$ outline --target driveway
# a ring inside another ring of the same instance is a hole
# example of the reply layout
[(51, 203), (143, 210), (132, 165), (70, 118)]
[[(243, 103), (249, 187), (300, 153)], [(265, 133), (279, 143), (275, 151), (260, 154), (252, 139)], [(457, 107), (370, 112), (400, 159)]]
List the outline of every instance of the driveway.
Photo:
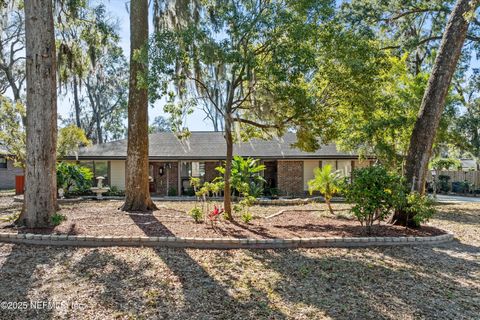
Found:
[(437, 195), (437, 201), (443, 203), (480, 203), (480, 197), (470, 197), (451, 195)]

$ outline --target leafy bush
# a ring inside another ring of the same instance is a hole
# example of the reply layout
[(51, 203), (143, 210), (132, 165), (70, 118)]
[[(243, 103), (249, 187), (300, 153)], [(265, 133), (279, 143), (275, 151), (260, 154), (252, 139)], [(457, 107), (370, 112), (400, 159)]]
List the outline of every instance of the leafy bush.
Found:
[[(263, 194), (263, 187), (265, 182), (264, 178), (259, 174), (265, 169), (265, 165), (259, 164), (259, 159), (248, 158), (244, 158), (240, 156), (234, 156), (232, 163), (231, 174), (231, 186), (233, 191), (240, 195), (247, 193), (252, 196), (258, 197)], [(216, 170), (223, 175), (225, 174), (225, 167), (217, 167)], [(222, 181), (223, 177), (218, 177), (215, 181)]]
[(177, 190), (175, 187), (170, 187), (167, 194), (169, 196), (176, 196), (178, 195)]
[(59, 158), (63, 158), (66, 156), (71, 155), (78, 151), (79, 148), (83, 146), (87, 146), (91, 145), (91, 141), (87, 138), (84, 130), (72, 124), (63, 128), (58, 131), (57, 150), (57, 154)]
[(277, 188), (271, 187), (273, 188), (269, 188), (265, 190), (264, 191), (264, 195), (273, 199), (279, 198), (278, 197), (280, 193), (280, 190)]
[(196, 193), (199, 189), (201, 186), (201, 179), (197, 177), (190, 177), (190, 185), (193, 189), (194, 193)]
[(435, 170), (437, 171), (446, 170), (461, 170), (462, 166), (461, 161), (457, 159), (453, 158), (434, 158), (430, 163), (430, 167)]
[(437, 190), (439, 190), (443, 192), (448, 192), (450, 191), (450, 187), (449, 180), (451, 179), (450, 176), (444, 175), (439, 175), (438, 178), (437, 186)]
[(324, 197), (327, 205), (331, 214), (334, 214), (333, 210), (331, 206), (331, 200), (335, 194), (339, 192), (341, 188), (342, 179), (341, 176), (340, 171), (332, 171), (331, 165), (326, 165), (321, 168), (316, 168), (314, 171), (314, 179), (308, 181), (308, 186), (310, 195), (312, 195), (314, 191), (319, 191)]
[(107, 196), (117, 196), (121, 197), (125, 196), (125, 192), (124, 190), (120, 190), (117, 186), (114, 186), (110, 187), (109, 191), (104, 194)]
[(57, 168), (56, 172), (57, 176), (57, 188), (63, 188), (66, 194), (68, 193), (75, 192), (80, 193), (84, 192), (88, 192), (92, 185), (93, 173), (89, 168), (83, 167), (73, 163), (62, 162), (57, 164)]
[(195, 192), (193, 188), (191, 186), (190, 188), (186, 188), (183, 192), (182, 194), (186, 196), (195, 196)]
[(371, 227), (375, 221), (383, 221), (399, 203), (404, 195), (404, 188), (398, 175), (389, 173), (383, 166), (372, 166), (364, 168), (357, 169), (352, 172), (352, 181), (344, 190), (346, 199), (349, 203), (353, 203), (352, 212), (360, 222), (366, 229), (367, 233), (371, 233)]
[(55, 213), (55, 214), (51, 216), (51, 222), (53, 226), (57, 226), (61, 224), (61, 223), (67, 219), (66, 216), (63, 215), (58, 213)]
[(411, 216), (415, 224), (419, 226), (423, 223), (427, 222), (433, 215), (435, 213), (434, 202), (428, 196), (419, 194), (418, 192), (413, 192), (408, 194), (406, 198), (406, 205), (403, 209)]
[(201, 209), (197, 207), (193, 207), (189, 212), (189, 215), (193, 218), (196, 223), (200, 223), (202, 221), (203, 217), (203, 213)]
[(244, 223), (248, 223), (253, 219), (253, 215), (248, 211), (246, 211), (242, 213), (241, 218)]
[(451, 187), (452, 185), (452, 192), (459, 193), (468, 193), (472, 191), (470, 190), (473, 190), (474, 185), (469, 183), (468, 181), (459, 181), (457, 182), (452, 182)]

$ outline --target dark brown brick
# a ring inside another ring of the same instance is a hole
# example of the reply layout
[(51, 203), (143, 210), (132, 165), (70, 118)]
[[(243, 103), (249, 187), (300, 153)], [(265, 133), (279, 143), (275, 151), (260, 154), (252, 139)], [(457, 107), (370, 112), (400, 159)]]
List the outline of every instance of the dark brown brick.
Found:
[(303, 161), (285, 161), (279, 160), (277, 167), (278, 188), (282, 195), (295, 196), (304, 196), (303, 183)]

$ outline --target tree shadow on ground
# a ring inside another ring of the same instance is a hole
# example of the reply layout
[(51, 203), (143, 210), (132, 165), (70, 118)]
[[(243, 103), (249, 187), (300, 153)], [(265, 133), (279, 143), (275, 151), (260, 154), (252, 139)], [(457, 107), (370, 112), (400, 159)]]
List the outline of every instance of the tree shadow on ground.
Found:
[[(162, 260), (173, 274), (180, 280), (182, 288), (182, 295), (186, 303), (179, 309), (175, 311), (175, 317), (180, 318), (209, 319), (233, 319), (266, 318), (284, 319), (286, 317), (280, 311), (272, 308), (269, 304), (269, 300), (265, 296), (255, 295), (256, 299), (249, 299), (244, 301), (240, 301), (236, 299), (229, 294), (229, 288), (219, 282), (210, 274), (205, 269), (202, 265), (191, 257), (186, 249), (180, 248), (176, 249), (168, 248), (154, 248), (155, 252)], [(173, 237), (175, 235), (171, 232), (152, 214), (149, 218), (151, 222), (156, 223), (158, 228), (164, 228), (163, 233)], [(151, 236), (149, 229), (143, 224), (138, 224), (138, 227), (142, 229), (147, 236)], [(130, 216), (134, 222), (139, 220), (134, 216)], [(216, 271), (220, 274), (225, 271), (220, 268)]]
[(476, 211), (470, 210), (459, 210), (457, 211), (441, 211), (435, 214), (434, 217), (435, 220), (441, 220), (455, 223), (459, 223), (469, 225), (475, 226), (476, 225), (480, 225), (480, 215)]
[[(264, 265), (280, 274), (280, 280), (276, 285), (277, 291), (285, 301), (296, 305), (304, 304), (322, 311), (329, 317), (336, 319), (380, 319), (403, 318), (472, 319), (478, 316), (479, 309), (476, 302), (480, 297), (478, 290), (478, 275), (475, 275), (479, 267), (478, 261), (454, 256), (430, 246), (360, 249), (258, 250), (249, 252), (253, 258), (261, 261)], [(447, 249), (463, 252), (476, 250), (455, 244)]]
[(5, 261), (0, 262), (0, 301), (17, 303), (22, 301), (28, 303), (28, 307), (24, 308), (25, 304), (20, 307), (11, 306), (6, 308), (0, 308), (0, 319), (52, 319), (54, 311), (53, 306), (37, 308), (33, 307), (29, 302), (53, 302), (58, 303), (67, 301), (55, 300), (54, 302), (51, 297), (51, 292), (45, 289), (37, 290), (33, 296), (32, 291), (42, 285), (43, 277), (54, 264), (69, 257), (75, 249), (69, 248), (51, 247), (49, 254), (38, 254), (42, 247), (16, 244), (0, 244), (3, 249), (12, 246)]
[[(112, 314), (112, 318), (134, 318), (139, 315), (146, 316), (164, 316), (163, 312), (169, 309), (168, 301), (172, 301), (174, 298), (172, 286), (166, 281), (156, 281), (156, 283), (148, 271), (154, 271), (151, 261), (146, 259), (142, 260), (127, 261), (103, 249), (93, 249), (79, 261), (70, 268), (77, 276), (84, 278), (87, 283), (95, 284), (92, 294), (98, 299), (97, 303), (107, 310), (111, 310)], [(101, 288), (100, 292), (97, 287)], [(159, 310), (158, 314), (155, 310)]]

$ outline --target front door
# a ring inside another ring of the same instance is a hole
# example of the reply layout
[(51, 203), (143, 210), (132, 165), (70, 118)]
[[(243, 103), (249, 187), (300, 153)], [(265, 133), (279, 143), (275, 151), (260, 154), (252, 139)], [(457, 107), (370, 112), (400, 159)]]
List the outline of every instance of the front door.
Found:
[(156, 170), (156, 166), (154, 163), (150, 163), (149, 166), (149, 192), (152, 193), (156, 193), (157, 191), (155, 177)]

